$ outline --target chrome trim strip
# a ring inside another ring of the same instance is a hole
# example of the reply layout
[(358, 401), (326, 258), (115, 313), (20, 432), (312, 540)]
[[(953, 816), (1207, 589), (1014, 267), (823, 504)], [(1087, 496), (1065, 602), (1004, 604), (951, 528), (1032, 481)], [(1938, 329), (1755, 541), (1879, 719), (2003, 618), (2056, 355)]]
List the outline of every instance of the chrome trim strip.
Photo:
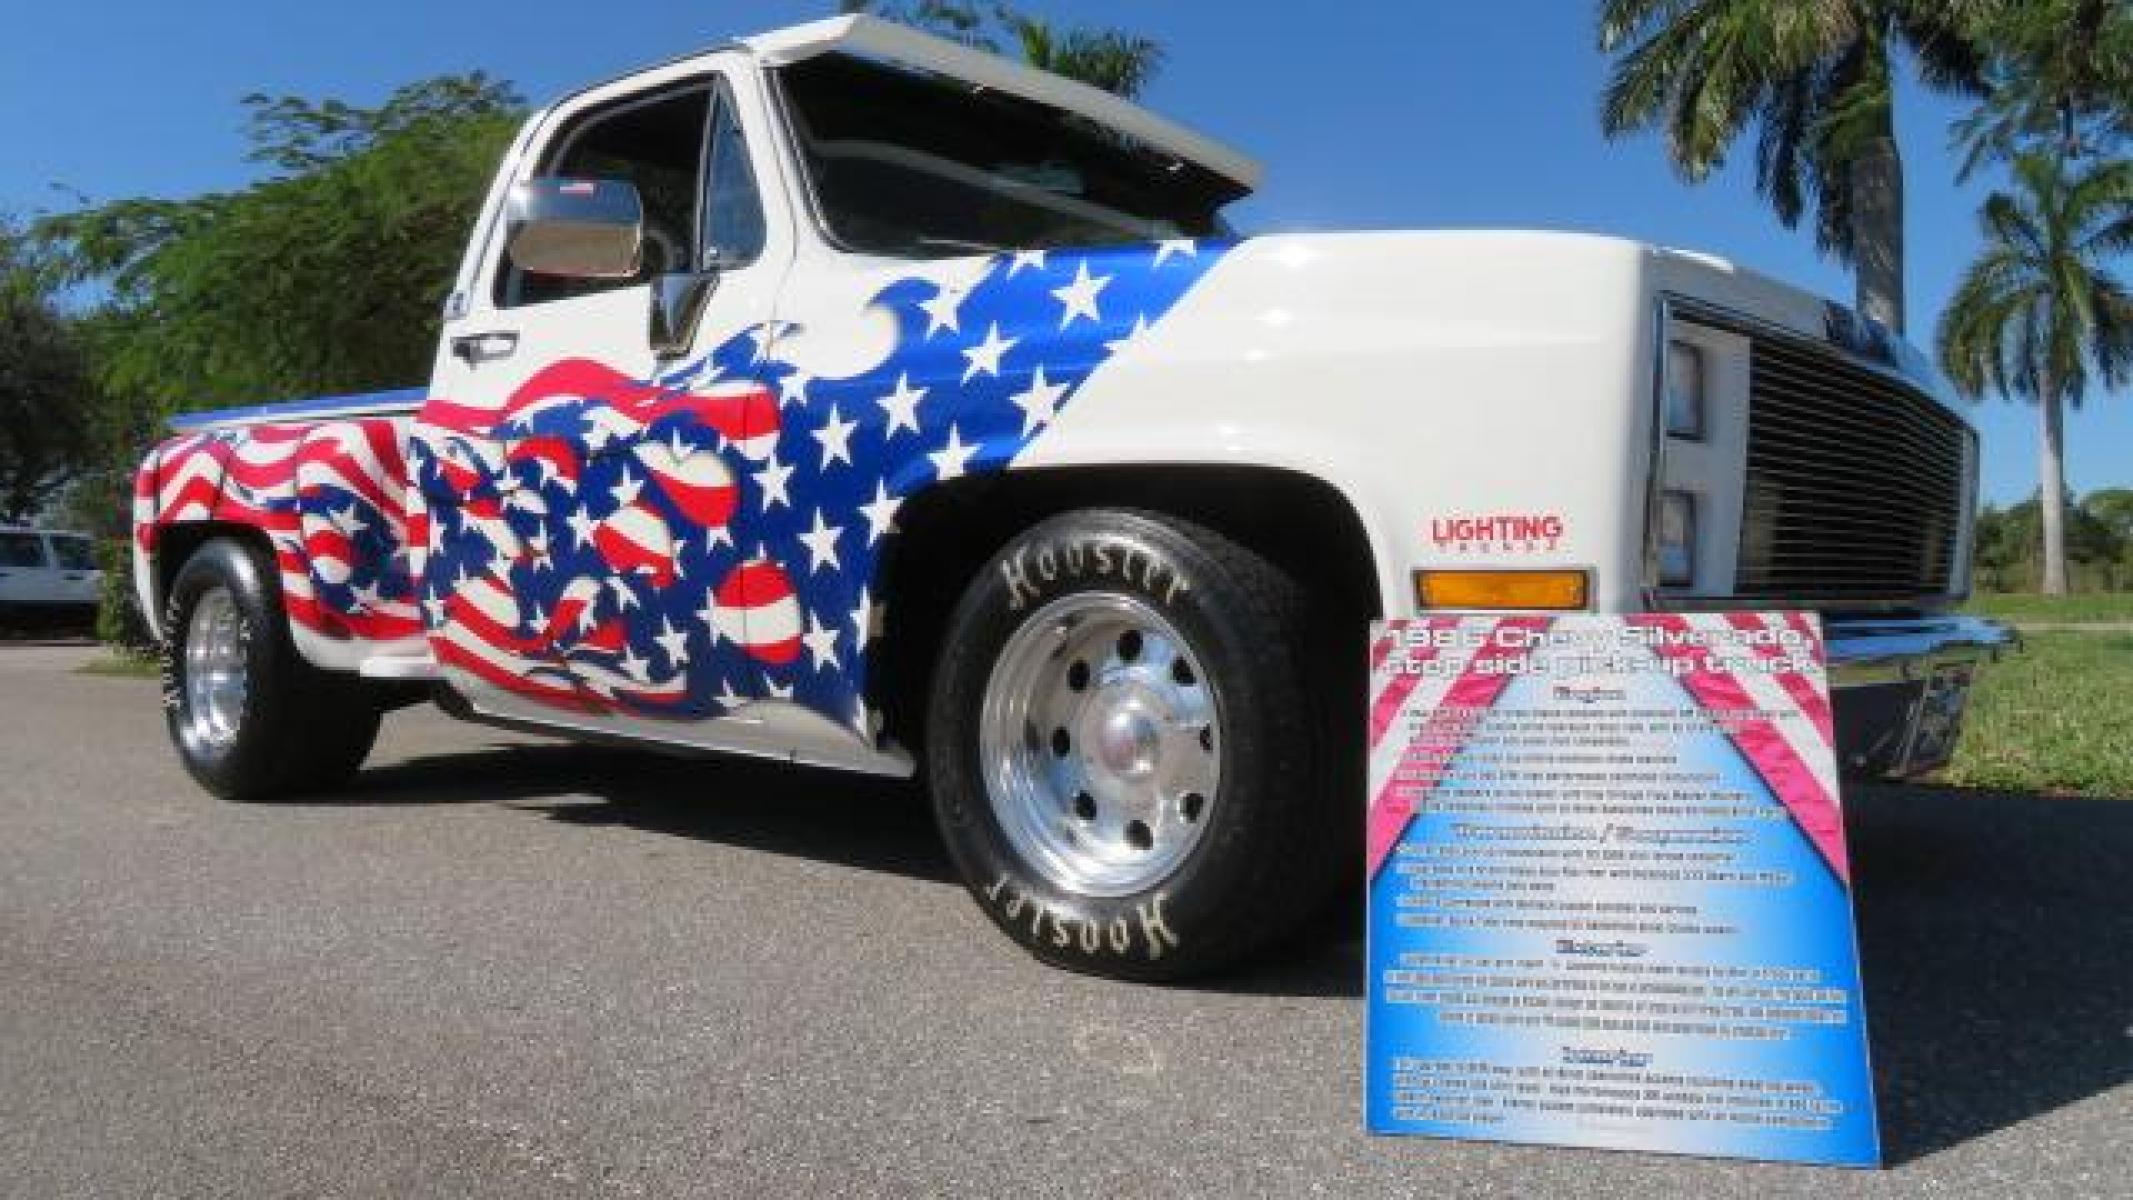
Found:
[(1674, 297), (1662, 292), (1656, 298), (1650, 313), (1655, 324), (1648, 342), (1652, 358), (1649, 374), (1652, 390), (1646, 480), (1644, 546), (1641, 583), (1646, 611), (1656, 611), (1672, 606), (1668, 590), (1661, 586), (1657, 542), (1661, 497), (1664, 485), (1666, 377), (1666, 348), (1673, 322)]
[(1792, 327), (1708, 301), (1667, 292), (1662, 298), (1677, 315), (1696, 323), (1708, 324), (1749, 337), (1766, 336), (1786, 341), (1813, 351), (1836, 354), (1863, 369), (1921, 392), (1964, 420), (1966, 427), (1972, 424), (1936, 379), (1919, 377), (1891, 364), (1866, 355), (1828, 337), (1803, 333)]
[(1829, 677), (1833, 690), (1924, 681), (1934, 667), (1950, 663), (1990, 661), (2020, 645), (2019, 635), (2009, 626), (1982, 618), (1958, 616), (1906, 620), (1850, 619), (1828, 621), (1824, 627)]

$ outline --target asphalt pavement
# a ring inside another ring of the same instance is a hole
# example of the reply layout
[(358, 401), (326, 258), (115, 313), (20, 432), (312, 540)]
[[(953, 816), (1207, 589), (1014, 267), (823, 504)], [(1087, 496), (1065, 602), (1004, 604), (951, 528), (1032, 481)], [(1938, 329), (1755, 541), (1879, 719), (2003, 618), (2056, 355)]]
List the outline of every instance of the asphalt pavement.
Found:
[(357, 791), (327, 800), (263, 807), (222, 803), (194, 788), (167, 747), (153, 681), (75, 674), (91, 647), (0, 643), (0, 1194), (25, 1196), (1308, 1195), (1751, 1196), (2133, 1195), (2133, 803), (1904, 788), (1856, 792), (1849, 798), (1870, 1017), (1888, 1169), (1868, 1172), (1365, 1136), (1359, 1123), (1360, 949), (1355, 920), (1330, 923), (1279, 960), (1192, 988), (1152, 988), (1074, 977), (1037, 965), (996, 934), (953, 882), (921, 799), (910, 787), (732, 760), (683, 760), (550, 744), (456, 723), (425, 707), (394, 714)]

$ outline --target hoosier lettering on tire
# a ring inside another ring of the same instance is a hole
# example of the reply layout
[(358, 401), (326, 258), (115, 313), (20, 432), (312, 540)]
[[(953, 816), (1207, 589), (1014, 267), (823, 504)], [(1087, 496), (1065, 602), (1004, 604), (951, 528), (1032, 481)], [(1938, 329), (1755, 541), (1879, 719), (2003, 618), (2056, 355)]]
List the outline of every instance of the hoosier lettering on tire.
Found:
[(1098, 509), (1059, 515), (1021, 533), (971, 582), (950, 622), (931, 700), (927, 754), (935, 810), (948, 847), (973, 895), (1003, 930), (1046, 962), (1099, 974), (1142, 979), (1176, 979), (1229, 964), (1279, 938), (1321, 907), (1349, 814), (1328, 785), (1337, 741), (1326, 729), (1327, 698), (1316, 693), (1304, 591), (1264, 557), (1210, 529), (1151, 512)]

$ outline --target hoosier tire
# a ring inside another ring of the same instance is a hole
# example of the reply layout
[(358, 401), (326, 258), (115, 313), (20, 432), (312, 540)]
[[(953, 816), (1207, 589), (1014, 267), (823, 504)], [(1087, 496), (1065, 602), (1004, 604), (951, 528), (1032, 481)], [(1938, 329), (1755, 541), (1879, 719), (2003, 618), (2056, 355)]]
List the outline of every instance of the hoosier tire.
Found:
[(172, 583), (165, 610), (162, 674), (167, 721), (171, 737), (189, 773), (207, 790), (230, 800), (259, 801), (328, 790), (345, 782), (369, 754), (383, 709), (354, 678), (321, 671), (302, 659), (291, 642), (276, 575), (262, 550), (234, 537), (206, 541), (182, 566)]
[(1349, 775), (1326, 684), (1337, 677), (1314, 651), (1328, 640), (1310, 625), (1306, 591), (1274, 563), (1212, 530), (1154, 512), (1098, 509), (1064, 513), (1022, 532), (974, 578), (950, 620), (931, 695), (926, 754), (933, 802), (948, 849), (971, 893), (1000, 929), (1045, 962), (1088, 973), (1141, 980), (1180, 979), (1230, 965), (1282, 938), (1322, 909), (1361, 813), (1341, 787)]

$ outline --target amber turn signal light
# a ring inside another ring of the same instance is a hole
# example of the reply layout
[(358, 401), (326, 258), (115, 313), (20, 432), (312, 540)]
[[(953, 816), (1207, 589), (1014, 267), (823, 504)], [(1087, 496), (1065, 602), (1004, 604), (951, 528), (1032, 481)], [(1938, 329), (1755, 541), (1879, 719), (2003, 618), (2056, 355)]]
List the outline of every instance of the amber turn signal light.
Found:
[(1584, 570), (1420, 570), (1415, 572), (1415, 588), (1418, 605), (1423, 610), (1582, 610), (1589, 605), (1589, 575)]

